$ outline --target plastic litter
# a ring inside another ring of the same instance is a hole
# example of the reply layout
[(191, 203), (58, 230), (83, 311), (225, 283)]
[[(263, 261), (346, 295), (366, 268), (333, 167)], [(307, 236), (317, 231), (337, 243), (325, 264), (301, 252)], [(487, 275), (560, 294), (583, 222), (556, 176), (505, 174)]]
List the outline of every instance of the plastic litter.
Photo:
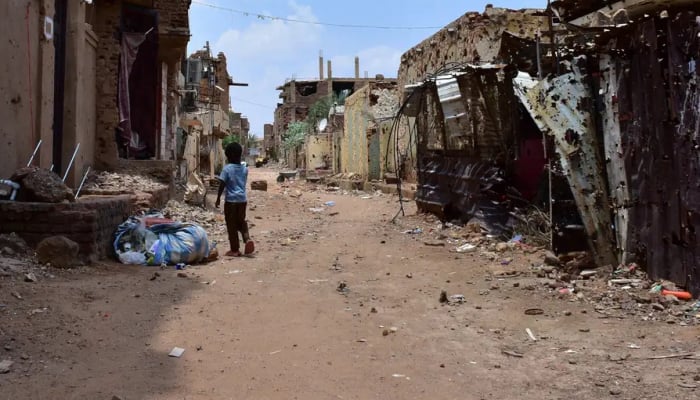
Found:
[(474, 252), (477, 250), (477, 246), (474, 245), (469, 243), (467, 243), (463, 245), (456, 248), (456, 252), (461, 253), (469, 253)]

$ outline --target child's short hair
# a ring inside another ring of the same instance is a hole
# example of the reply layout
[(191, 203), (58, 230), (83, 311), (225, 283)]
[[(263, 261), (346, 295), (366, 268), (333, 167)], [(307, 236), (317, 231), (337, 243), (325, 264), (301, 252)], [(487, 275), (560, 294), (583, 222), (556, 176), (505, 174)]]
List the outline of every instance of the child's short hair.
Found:
[(242, 154), (242, 146), (238, 143), (234, 142), (227, 145), (225, 149), (225, 153), (227, 160), (231, 163), (236, 162), (240, 162)]

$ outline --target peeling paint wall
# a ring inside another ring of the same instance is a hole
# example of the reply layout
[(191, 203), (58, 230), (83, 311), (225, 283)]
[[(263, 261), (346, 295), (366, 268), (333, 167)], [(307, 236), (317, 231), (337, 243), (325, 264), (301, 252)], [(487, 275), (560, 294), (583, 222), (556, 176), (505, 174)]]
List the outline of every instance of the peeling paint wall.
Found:
[(368, 173), (368, 158), (367, 135), (370, 124), (368, 118), (369, 100), (368, 96), (369, 92), (369, 87), (364, 87), (346, 99), (345, 103), (344, 122), (344, 134), (341, 140), (341, 173), (355, 173), (363, 177), (367, 177)]
[(306, 156), (306, 169), (310, 171), (319, 169), (328, 170), (332, 169), (332, 147), (331, 145), (332, 135), (325, 133), (313, 135), (307, 136), (305, 144)]
[(370, 180), (381, 180), (386, 172), (395, 170), (394, 165), (394, 141), (392, 137), (392, 123), (398, 109), (398, 94), (395, 81), (383, 82), (373, 82), (359, 90), (346, 99), (344, 110), (344, 130), (339, 142), (340, 154), (339, 173), (354, 173)]

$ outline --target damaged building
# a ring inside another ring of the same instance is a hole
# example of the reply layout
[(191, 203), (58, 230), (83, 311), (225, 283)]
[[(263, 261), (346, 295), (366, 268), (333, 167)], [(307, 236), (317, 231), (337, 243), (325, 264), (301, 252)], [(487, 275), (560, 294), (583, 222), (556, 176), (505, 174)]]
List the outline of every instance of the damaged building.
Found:
[(186, 77), (184, 96), (182, 105), (185, 128), (182, 135), (178, 158), (180, 162), (179, 174), (184, 177), (192, 173), (201, 174), (208, 177), (213, 177), (222, 168), (226, 161), (223, 153), (222, 141), (226, 136), (234, 134), (241, 136), (241, 121), (240, 114), (232, 113), (229, 95), (229, 87), (234, 85), (233, 79), (228, 75), (226, 57), (222, 52), (213, 57), (208, 42), (203, 49), (195, 52), (187, 58), (185, 71)]
[[(310, 151), (303, 145), (290, 149), (286, 149), (283, 143), (288, 128), (291, 123), (305, 121), (313, 107), (320, 102), (327, 101), (333, 105), (342, 106), (345, 100), (353, 94), (373, 81), (386, 80), (382, 77), (361, 78), (359, 58), (355, 58), (355, 76), (351, 78), (333, 77), (331, 60), (327, 61), (327, 71), (324, 67), (323, 57), (319, 57), (319, 79), (290, 79), (283, 85), (277, 88), (280, 92), (279, 98), (283, 101), (277, 104), (271, 138), (275, 154), (291, 169), (298, 170), (305, 174), (307, 170), (313, 171), (321, 168), (329, 173), (332, 169), (333, 162), (329, 155), (332, 150), (331, 136), (326, 132), (328, 126), (318, 127), (319, 120), (309, 129), (317, 136), (307, 141)], [(320, 120), (324, 119), (325, 115)]]
[[(189, 0), (95, 0), (91, 1), (15, 0), (2, 2), (0, 9), (5, 17), (6, 39), (0, 47), (8, 60), (3, 65), (5, 77), (0, 92), (7, 106), (2, 109), (0, 161), (0, 179), (9, 179), (18, 168), (31, 166), (53, 171), (52, 179), (73, 189), (67, 203), (0, 201), (0, 233), (16, 232), (33, 245), (44, 237), (63, 234), (79, 243), (82, 258), (89, 259), (108, 254), (111, 231), (130, 213), (131, 200), (127, 197), (78, 198), (77, 193), (90, 170), (123, 170), (152, 175), (171, 186), (180, 99), (182, 61), (189, 41)], [(6, 192), (6, 185), (0, 185), (0, 192)], [(25, 188), (20, 185), (18, 199)]]
[(546, 210), (552, 230), (550, 245), (559, 252), (580, 248), (590, 250), (599, 266), (636, 262), (644, 266), (652, 279), (669, 279), (699, 294), (698, 243), (695, 228), (698, 224), (698, 117), (697, 71), (699, 22), (698, 5), (685, 1), (561, 1), (553, 2), (550, 9), (518, 11), (489, 8), (482, 14), (467, 14), (402, 56), (399, 80), (405, 89), (402, 113), (416, 133), (408, 143), (415, 143), (419, 209), (440, 215), (444, 219), (478, 220), (491, 231), (512, 231), (513, 209), (535, 204)]

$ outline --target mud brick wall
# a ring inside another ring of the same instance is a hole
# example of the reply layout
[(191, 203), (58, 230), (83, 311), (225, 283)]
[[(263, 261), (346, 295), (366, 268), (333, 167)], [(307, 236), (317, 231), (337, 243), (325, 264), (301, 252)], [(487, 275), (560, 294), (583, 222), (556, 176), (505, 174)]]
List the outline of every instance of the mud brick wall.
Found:
[(62, 235), (78, 243), (80, 247), (80, 256), (86, 263), (112, 256), (112, 241), (114, 230), (131, 214), (133, 198), (126, 196), (104, 198), (87, 198), (75, 203), (61, 203), (55, 204), (0, 201), (0, 233), (16, 233), (34, 247), (43, 239), (51, 236)]
[(498, 62), (502, 35), (506, 30), (520, 37), (534, 39), (537, 30), (547, 30), (547, 17), (543, 15), (542, 10), (512, 10), (487, 6), (485, 13), (470, 12), (462, 16), (402, 55), (401, 62), (398, 73), (399, 88), (403, 88), (405, 85), (420, 82), (428, 75), (434, 73), (446, 64), (451, 63), (469, 63)]
[(184, 33), (189, 34), (189, 11), (191, 0), (155, 0), (152, 7), (158, 10), (159, 16), (159, 33)]
[(97, 112), (95, 154), (95, 166), (100, 169), (107, 170), (116, 164), (118, 157), (118, 152), (115, 139), (115, 130), (119, 123), (118, 98), (118, 73), (120, 57), (119, 32), (122, 3), (118, 1), (97, 1), (95, 11), (95, 18), (93, 29), (99, 40), (97, 48), (96, 75), (98, 77), (96, 103)]

